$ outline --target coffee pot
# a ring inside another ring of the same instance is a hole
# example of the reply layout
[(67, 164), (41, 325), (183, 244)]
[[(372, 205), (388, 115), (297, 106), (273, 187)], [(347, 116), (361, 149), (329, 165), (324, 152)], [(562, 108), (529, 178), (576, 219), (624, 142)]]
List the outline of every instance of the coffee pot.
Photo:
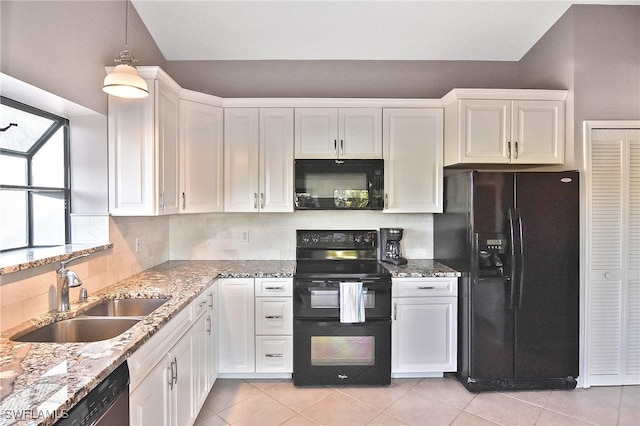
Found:
[(407, 259), (403, 257), (402, 249), (400, 241), (403, 235), (403, 228), (381, 228), (379, 233), (380, 237), (380, 260), (384, 262), (391, 263), (397, 265), (402, 265), (407, 263)]

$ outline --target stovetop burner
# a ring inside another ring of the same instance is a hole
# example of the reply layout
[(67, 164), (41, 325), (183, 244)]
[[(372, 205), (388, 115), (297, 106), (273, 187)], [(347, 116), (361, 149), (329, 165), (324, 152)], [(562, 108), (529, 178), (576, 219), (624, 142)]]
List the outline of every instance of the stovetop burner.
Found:
[(314, 278), (334, 278), (332, 279), (342, 278), (346, 279), (353, 278), (373, 278), (378, 277), (385, 278), (390, 277), (390, 273), (385, 267), (374, 260), (301, 260), (296, 262), (295, 276), (299, 277)]
[(298, 230), (297, 235), (296, 258), (297, 258), (295, 276), (299, 278), (339, 279), (374, 278), (390, 279), (390, 272), (377, 261), (378, 232), (374, 230)]

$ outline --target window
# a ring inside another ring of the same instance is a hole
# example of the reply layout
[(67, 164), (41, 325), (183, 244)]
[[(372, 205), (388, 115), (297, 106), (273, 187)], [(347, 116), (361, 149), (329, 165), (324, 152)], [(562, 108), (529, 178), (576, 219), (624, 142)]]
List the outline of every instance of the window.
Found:
[(69, 124), (67, 119), (39, 110), (1, 96), (0, 101), (0, 252), (16, 249), (64, 245), (70, 242), (69, 211), (70, 207), (69, 136)]

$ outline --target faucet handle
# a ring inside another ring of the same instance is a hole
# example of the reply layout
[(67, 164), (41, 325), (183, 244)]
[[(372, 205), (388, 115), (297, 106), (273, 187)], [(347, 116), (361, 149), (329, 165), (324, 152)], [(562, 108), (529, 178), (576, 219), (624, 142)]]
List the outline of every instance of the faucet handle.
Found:
[(61, 269), (65, 269), (68, 264), (78, 259), (89, 256), (90, 254), (86, 253), (88, 254), (84, 254), (73, 257), (65, 261), (61, 261), (60, 263), (60, 267)]
[(87, 288), (82, 287), (80, 290), (79, 300), (82, 302), (86, 302), (88, 299), (88, 293)]

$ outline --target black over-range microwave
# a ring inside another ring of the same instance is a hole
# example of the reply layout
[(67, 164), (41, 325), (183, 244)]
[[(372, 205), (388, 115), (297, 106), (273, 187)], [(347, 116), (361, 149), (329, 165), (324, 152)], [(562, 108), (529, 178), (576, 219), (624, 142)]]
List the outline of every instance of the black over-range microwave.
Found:
[(383, 210), (384, 181), (384, 161), (380, 159), (363, 160), (351, 159), (342, 160), (326, 159), (296, 159), (295, 164), (295, 204), (297, 210)]

